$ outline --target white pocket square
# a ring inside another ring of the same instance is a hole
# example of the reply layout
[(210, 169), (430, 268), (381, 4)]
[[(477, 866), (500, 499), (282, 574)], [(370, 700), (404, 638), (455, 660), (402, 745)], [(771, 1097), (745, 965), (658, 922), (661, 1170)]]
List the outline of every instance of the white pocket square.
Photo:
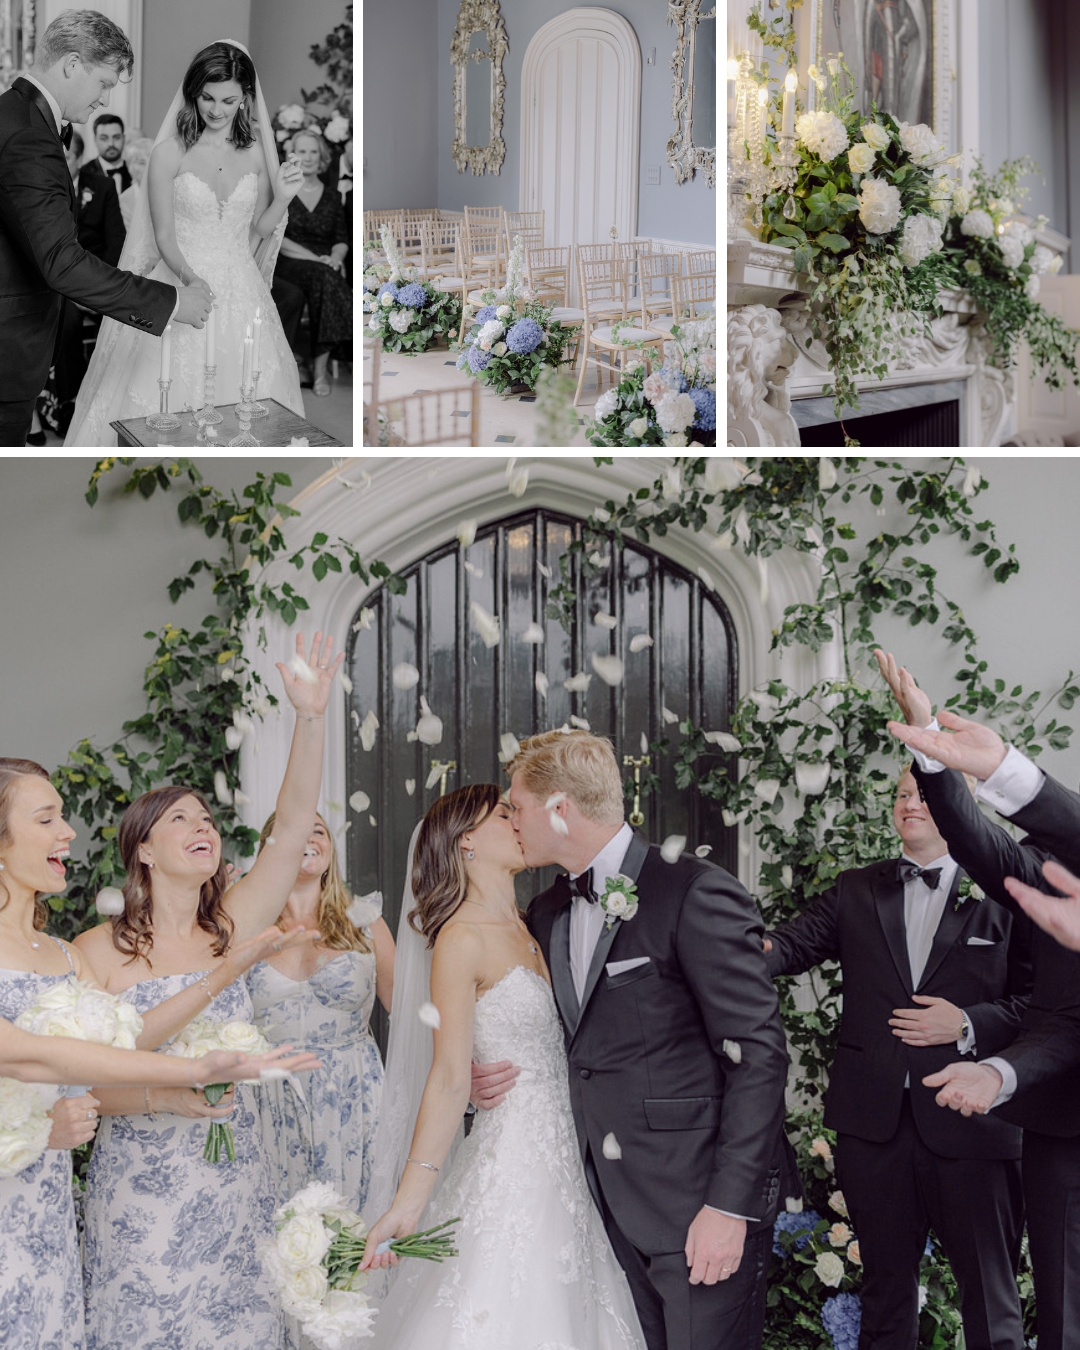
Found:
[(974, 936), (967, 938), (967, 945), (997, 945), (996, 941)]
[(650, 963), (651, 958), (646, 956), (607, 963), (605, 969), (607, 976), (612, 977)]

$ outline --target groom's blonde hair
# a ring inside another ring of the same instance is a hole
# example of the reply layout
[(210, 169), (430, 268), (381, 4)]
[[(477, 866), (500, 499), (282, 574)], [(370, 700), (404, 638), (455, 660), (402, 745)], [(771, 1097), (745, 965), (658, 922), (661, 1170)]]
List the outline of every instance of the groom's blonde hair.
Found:
[(36, 64), (47, 70), (71, 52), (77, 52), (84, 63), (91, 66), (105, 64), (115, 67), (119, 75), (130, 74), (134, 63), (134, 53), (126, 34), (114, 22), (98, 11), (83, 8), (83, 10), (65, 10), (47, 26), (39, 42), (36, 54)]
[(530, 737), (522, 742), (518, 754), (505, 765), (508, 775), (520, 774), (523, 785), (533, 796), (546, 801), (552, 794), (563, 792), (573, 801), (586, 818), (603, 825), (620, 825), (624, 816), (623, 784), (612, 744), (606, 739), (584, 731), (576, 730), (568, 732), (553, 731)]

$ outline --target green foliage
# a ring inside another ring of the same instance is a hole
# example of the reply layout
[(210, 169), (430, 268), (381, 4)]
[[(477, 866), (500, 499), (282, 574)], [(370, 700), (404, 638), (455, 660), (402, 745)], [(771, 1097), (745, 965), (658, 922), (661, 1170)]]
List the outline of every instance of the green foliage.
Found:
[[(292, 626), (309, 604), (288, 580), (270, 584), (263, 569), (282, 558), (317, 581), (346, 569), (366, 584), (379, 579), (394, 593), (403, 593), (406, 584), (381, 561), (366, 563), (350, 543), (317, 532), (305, 545), (290, 554), (280, 525), (300, 513), (277, 497), (292, 486), (288, 474), (259, 472), (239, 493), (226, 493), (205, 481), (194, 460), (180, 459), (131, 468), (134, 459), (110, 457), (95, 464), (85, 497), (91, 507), (98, 501), (102, 481), (120, 465), (130, 468), (121, 492), (145, 500), (160, 491), (178, 491), (177, 516), (181, 526), (198, 531), (215, 546), (168, 585), (172, 602), (199, 586), (208, 591), (212, 609), (197, 626), (183, 629), (168, 623), (144, 636), (155, 645), (144, 675), (145, 710), (124, 723), (118, 740), (104, 748), (82, 739), (52, 777), (71, 815), (78, 817), (91, 832), (85, 858), (68, 866), (71, 881), (65, 895), (50, 897), (54, 930), (69, 938), (94, 920), (93, 898), (103, 885), (119, 884), (123, 875), (116, 839), (118, 818), (129, 803), (145, 791), (168, 782), (184, 782), (215, 800), (215, 773), (223, 774), (230, 798), (239, 786), (239, 750), (229, 743), (236, 738), (234, 716), (264, 718), (277, 703), (248, 659), (248, 643), (267, 643), (260, 619), (272, 612)], [(216, 818), (227, 848), (237, 858), (250, 855), (258, 836), (241, 822), (233, 805), (219, 805)]]

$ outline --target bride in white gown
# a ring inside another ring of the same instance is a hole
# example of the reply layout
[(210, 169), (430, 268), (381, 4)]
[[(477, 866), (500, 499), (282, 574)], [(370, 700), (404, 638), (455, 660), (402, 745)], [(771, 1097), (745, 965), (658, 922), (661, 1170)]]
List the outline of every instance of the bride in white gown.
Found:
[[(269, 291), (286, 222), (288, 204), (304, 180), (296, 162), (279, 164), (269, 117), (251, 58), (241, 44), (228, 40), (212, 43), (193, 58), (159, 131), (138, 196), (119, 266), (176, 285), (189, 285), (194, 275), (208, 281), (214, 296), (215, 356), (215, 404), (237, 402), (246, 330), (261, 310), (259, 397), (272, 397), (302, 417), (304, 411), (296, 366)], [(65, 446), (116, 446), (116, 435), (109, 422), (158, 412), (162, 340), (106, 317), (80, 391)], [(207, 340), (205, 329), (172, 324), (169, 409), (178, 414), (203, 405)]]
[[(416, 895), (415, 923), (434, 945), (430, 958), (403, 910), (399, 933), (386, 1093), (375, 1150), (369, 1214), (385, 1213), (371, 1226), (364, 1268), (386, 1266), (397, 1259), (375, 1253), (379, 1242), (456, 1218), (458, 1256), (442, 1264), (410, 1259), (396, 1272), (375, 1324), (374, 1347), (384, 1350), (645, 1350), (629, 1289), (586, 1187), (569, 1099), (563, 1034), (544, 961), (516, 909), (512, 877), (525, 866), (508, 805), (495, 785), (475, 785), (445, 795), (431, 808), (416, 834), (411, 886)], [(514, 1090), (499, 1107), (479, 1114), (470, 1135), (447, 1161), (468, 1101), (473, 1051), (484, 1063), (506, 1058), (523, 1067)], [(430, 999), (439, 1013), (433, 1053), (419, 1013), (430, 979)], [(407, 1149), (419, 1086), (429, 1065), (414, 1131)]]

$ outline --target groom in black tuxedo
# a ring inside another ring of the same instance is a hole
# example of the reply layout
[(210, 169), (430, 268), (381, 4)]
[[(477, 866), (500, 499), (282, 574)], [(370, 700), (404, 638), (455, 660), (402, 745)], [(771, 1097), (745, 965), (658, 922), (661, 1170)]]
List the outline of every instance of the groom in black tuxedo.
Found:
[[(623, 822), (623, 782), (609, 741), (578, 731), (533, 736), (509, 765), (515, 827), (528, 865), (559, 864), (569, 873), (533, 900), (526, 919), (547, 961), (566, 1037), (571, 1102), (588, 1183), (628, 1280), (650, 1350), (753, 1350), (762, 1342), (764, 1278), (773, 1221), (782, 1194), (783, 1120), (787, 1059), (777, 1002), (763, 959), (761, 919), (751, 898), (734, 877), (712, 863), (685, 854), (670, 861)], [(510, 1066), (479, 1066), (472, 1100), (496, 1106)], [(609, 878), (619, 878), (630, 900), (605, 899)]]
[(76, 229), (76, 197), (63, 152), (74, 123), (85, 123), (95, 108), (108, 105), (111, 90), (133, 66), (133, 51), (124, 33), (105, 16), (91, 10), (65, 10), (41, 35), (34, 66), (0, 97), (0, 446), (24, 446), (35, 400), (45, 384), (53, 352), (64, 296), (148, 333), (160, 336), (170, 319), (202, 328), (213, 298), (202, 280), (180, 289), (114, 269), (79, 246)]

